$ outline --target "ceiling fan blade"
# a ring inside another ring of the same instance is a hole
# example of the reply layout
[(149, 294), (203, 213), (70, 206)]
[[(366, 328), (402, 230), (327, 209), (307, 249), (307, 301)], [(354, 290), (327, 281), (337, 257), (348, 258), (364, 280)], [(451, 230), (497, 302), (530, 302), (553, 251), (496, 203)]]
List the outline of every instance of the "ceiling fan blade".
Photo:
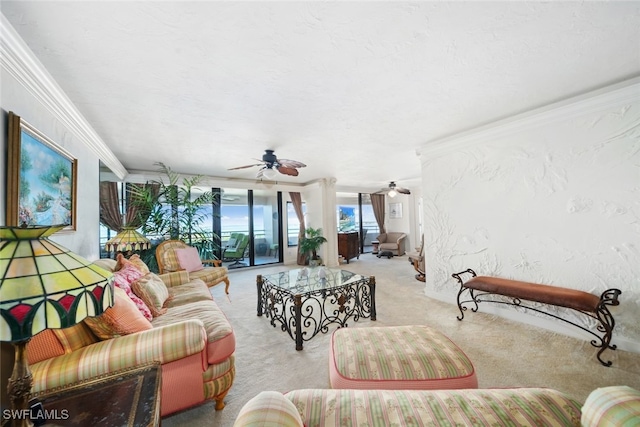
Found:
[(300, 162), (295, 160), (285, 159), (278, 159), (277, 162), (280, 165), (289, 168), (297, 168), (306, 167), (306, 165)]
[(293, 176), (297, 176), (300, 174), (299, 173), (296, 168), (287, 167), (280, 165), (282, 166), (277, 167), (277, 170), (282, 174)]
[(396, 187), (395, 189), (398, 193), (405, 194), (411, 194), (410, 191), (410, 190), (404, 188)]
[(248, 168), (256, 166), (260, 166), (264, 164), (263, 163), (259, 163), (257, 164), (247, 165), (233, 168), (227, 169), (230, 170), (236, 170)]

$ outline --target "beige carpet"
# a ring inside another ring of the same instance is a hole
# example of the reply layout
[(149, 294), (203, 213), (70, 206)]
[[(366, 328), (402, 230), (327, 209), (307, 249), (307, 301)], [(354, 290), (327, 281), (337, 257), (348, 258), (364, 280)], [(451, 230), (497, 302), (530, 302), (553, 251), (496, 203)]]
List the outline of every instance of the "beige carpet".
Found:
[[(563, 391), (582, 403), (592, 389), (610, 385), (628, 385), (640, 390), (640, 354), (617, 350), (604, 352), (605, 357), (613, 361), (613, 367), (604, 367), (595, 359), (596, 351), (587, 341), (583, 341), (482, 313), (467, 313), (462, 323), (455, 318), (459, 313), (456, 306), (428, 298), (423, 294), (424, 284), (414, 279), (414, 271), (405, 256), (388, 259), (365, 254), (342, 268), (355, 272), (376, 277), (377, 321), (362, 319), (356, 323), (350, 321), (347, 327), (424, 324), (437, 328), (462, 348), (475, 365), (480, 388), (501, 387), (549, 387)], [(331, 332), (319, 335), (304, 344), (304, 350), (296, 351), (294, 342), (288, 334), (272, 327), (266, 317), (256, 317), (256, 275), (277, 272), (285, 266), (236, 270), (230, 273), (230, 300), (225, 297), (221, 285), (211, 289), (214, 297), (233, 325), (237, 338), (236, 361), (236, 379), (226, 399), (226, 408), (216, 412), (212, 402), (163, 418), (162, 426), (232, 426), (236, 416), (245, 402), (263, 390), (287, 391), (302, 388), (329, 388), (328, 367), (328, 347)]]

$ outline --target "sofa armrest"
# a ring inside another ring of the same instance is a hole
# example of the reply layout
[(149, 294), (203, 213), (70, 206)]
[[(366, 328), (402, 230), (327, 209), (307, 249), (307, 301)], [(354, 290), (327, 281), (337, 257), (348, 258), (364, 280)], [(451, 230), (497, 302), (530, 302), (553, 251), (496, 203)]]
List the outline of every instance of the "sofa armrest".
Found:
[(581, 421), (581, 425), (585, 427), (612, 426), (620, 426), (627, 425), (624, 421), (628, 421), (630, 425), (636, 425), (635, 423), (640, 417), (640, 391), (623, 385), (598, 388), (590, 393), (585, 402), (582, 408)]
[(41, 361), (30, 366), (33, 377), (33, 392), (38, 392), (62, 386), (125, 369), (157, 361), (163, 364), (178, 360), (203, 351), (206, 345), (206, 332), (202, 321), (193, 319), (91, 344), (71, 353)]
[(297, 427), (304, 427), (303, 421), (295, 405), (281, 393), (274, 391), (264, 391), (248, 401), (241, 409), (234, 424), (234, 427), (245, 427), (249, 426), (254, 427), (268, 426)]
[(190, 278), (189, 273), (185, 270), (180, 270), (178, 271), (165, 273), (160, 275), (159, 276), (168, 288), (181, 285), (189, 282)]

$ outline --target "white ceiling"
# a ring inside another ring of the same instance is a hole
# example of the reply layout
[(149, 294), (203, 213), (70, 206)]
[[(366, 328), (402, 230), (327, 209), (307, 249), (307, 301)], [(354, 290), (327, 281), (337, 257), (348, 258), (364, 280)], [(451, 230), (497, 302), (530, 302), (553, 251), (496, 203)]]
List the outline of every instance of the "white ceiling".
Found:
[(362, 2), (102, 1), (0, 1), (0, 10), (103, 140), (128, 170), (155, 170), (154, 162), (163, 162), (176, 171), (222, 177), (253, 179), (258, 168), (230, 171), (226, 169), (253, 163), (269, 147), (280, 157), (307, 163), (297, 178), (280, 175), (280, 182), (309, 182), (322, 177), (336, 177), (338, 187), (380, 188), (392, 179), (405, 188), (419, 185), (421, 172), (416, 150), (432, 140), (640, 75), (640, 2)]

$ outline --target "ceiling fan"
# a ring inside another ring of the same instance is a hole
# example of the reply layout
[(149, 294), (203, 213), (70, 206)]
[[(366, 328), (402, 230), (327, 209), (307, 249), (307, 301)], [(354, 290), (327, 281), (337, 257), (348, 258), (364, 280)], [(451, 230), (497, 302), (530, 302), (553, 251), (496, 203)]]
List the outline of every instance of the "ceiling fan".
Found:
[(276, 175), (275, 172), (277, 171), (284, 175), (297, 176), (299, 173), (297, 169), (302, 167), (306, 167), (306, 165), (298, 161), (286, 159), (278, 159), (274, 153), (274, 150), (267, 149), (262, 157), (262, 161), (259, 163), (232, 168), (227, 170), (238, 170), (256, 166), (260, 166), (256, 176), (258, 178), (274, 179)]
[(375, 193), (378, 194), (385, 194), (385, 193), (391, 197), (395, 197), (398, 193), (405, 194), (411, 194), (410, 190), (400, 187), (396, 186), (395, 182), (391, 181), (388, 186), (388, 188), (383, 189)]

